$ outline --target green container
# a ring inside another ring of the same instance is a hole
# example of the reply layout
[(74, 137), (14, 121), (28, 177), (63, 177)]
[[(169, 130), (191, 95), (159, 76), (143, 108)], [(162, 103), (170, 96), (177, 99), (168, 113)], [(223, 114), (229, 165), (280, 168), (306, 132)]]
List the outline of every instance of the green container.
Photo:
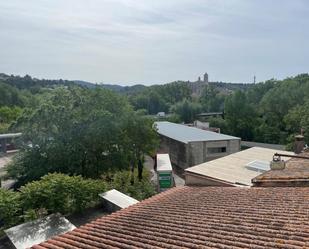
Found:
[(160, 189), (169, 188), (172, 186), (172, 173), (170, 172), (165, 173), (161, 172), (163, 173), (160, 172), (158, 176), (159, 176), (159, 183)]

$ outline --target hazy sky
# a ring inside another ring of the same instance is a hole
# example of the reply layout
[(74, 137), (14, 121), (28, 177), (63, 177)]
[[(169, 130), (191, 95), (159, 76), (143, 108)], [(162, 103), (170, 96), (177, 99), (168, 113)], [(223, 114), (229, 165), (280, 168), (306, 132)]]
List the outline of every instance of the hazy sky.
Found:
[(40, 78), (80, 79), (94, 82), (117, 83), (129, 85), (139, 83), (147, 84), (164, 83), (176, 80), (194, 80), (205, 71), (209, 72), (209, 81), (252, 82), (255, 74), (258, 82), (273, 78), (279, 79), (309, 71), (309, 1), (304, 0), (141, 0), (3, 0), (0, 3), (0, 72), (10, 74), (29, 75)]

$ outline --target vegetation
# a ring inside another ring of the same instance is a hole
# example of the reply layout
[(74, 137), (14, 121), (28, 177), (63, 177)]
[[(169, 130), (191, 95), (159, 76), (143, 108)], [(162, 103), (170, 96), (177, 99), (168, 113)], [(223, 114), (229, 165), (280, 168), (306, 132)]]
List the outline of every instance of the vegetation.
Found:
[[(124, 171), (119, 171), (112, 174), (108, 173), (102, 178), (108, 183), (109, 189), (116, 189), (121, 192), (125, 193), (130, 196), (138, 200), (142, 200), (150, 197), (155, 194), (156, 194), (155, 186), (149, 181), (150, 177), (150, 175), (149, 171), (144, 171), (143, 174), (142, 180), (139, 180), (138, 175), (135, 170), (133, 173), (131, 171), (123, 170)], [(132, 178), (133, 176), (133, 180), (132, 182)]]
[(206, 86), (200, 96), (193, 95), (187, 82), (176, 82), (160, 86), (128, 88), (118, 90), (121, 94), (113, 92), (98, 86), (89, 88), (85, 84), (81, 87), (69, 81), (57, 80), (37, 80), (29, 76), (19, 77), (0, 74), (0, 133), (17, 131), (23, 133), (20, 143), (20, 151), (8, 169), (8, 176), (17, 180), (16, 192), (0, 189), (0, 231), (10, 226), (55, 212), (67, 214), (81, 211), (88, 207), (96, 204), (98, 200), (97, 194), (102, 191), (115, 188), (139, 200), (147, 198), (155, 193), (155, 188), (150, 182), (149, 172), (143, 170), (143, 159), (145, 154), (152, 154), (158, 146), (158, 138), (153, 127), (153, 120), (150, 116), (162, 111), (169, 113), (167, 120), (175, 122), (193, 122), (199, 112), (224, 112), (223, 118), (209, 118), (210, 126), (221, 128), (223, 133), (239, 136), (244, 140), (250, 140), (259, 142), (289, 144), (302, 128), (305, 132), (305, 140), (309, 144), (309, 75), (305, 74), (279, 81), (271, 80), (248, 87), (243, 85), (230, 87), (222, 83), (214, 83)]
[(12, 226), (16, 224), (20, 221), (21, 210), (21, 206), (20, 195), (18, 192), (13, 192), (13, 191), (0, 188), (0, 237), (1, 235), (2, 230), (3, 230)]
[(158, 142), (156, 133), (152, 126), (152, 121), (145, 117), (137, 114), (131, 109), (124, 97), (115, 94), (107, 90), (97, 88), (92, 90), (74, 87), (70, 88), (57, 88), (46, 96), (37, 107), (27, 111), (18, 119), (14, 128), (23, 131), (23, 136), (22, 140), (26, 142), (8, 170), (10, 176), (18, 180), (19, 185), (38, 179), (48, 173), (59, 172), (72, 175), (73, 174), (81, 175), (85, 177), (96, 178), (109, 170), (128, 169), (136, 166), (139, 159), (142, 155), (152, 152), (156, 147)]
[(201, 104), (200, 104), (197, 102), (191, 102), (186, 99), (182, 101), (177, 103), (171, 107), (171, 110), (172, 112), (177, 114), (183, 122), (188, 123), (192, 122), (197, 118), (197, 114), (198, 114), (201, 112), (202, 108)]
[(20, 188), (21, 198), (23, 205), (23, 209), (28, 210), (34, 209), (35, 210), (45, 209), (49, 213), (54, 213), (58, 212), (63, 214), (67, 214), (81, 211), (88, 207), (93, 206), (98, 203), (98, 194), (106, 191), (106, 185), (104, 181), (100, 180), (96, 180), (84, 179), (80, 176), (71, 176), (55, 173), (43, 176), (40, 180), (31, 182)]

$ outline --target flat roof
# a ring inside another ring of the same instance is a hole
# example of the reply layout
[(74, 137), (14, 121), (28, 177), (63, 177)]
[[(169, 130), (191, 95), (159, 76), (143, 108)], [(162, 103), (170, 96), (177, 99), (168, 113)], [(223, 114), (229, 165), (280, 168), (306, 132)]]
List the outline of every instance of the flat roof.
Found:
[[(292, 152), (283, 151), (257, 147), (253, 147), (236, 153), (231, 154), (227, 156), (200, 164), (189, 168), (185, 169), (185, 173), (186, 172), (197, 174), (202, 176), (209, 177), (223, 181), (233, 184), (239, 184), (248, 186), (252, 186), (251, 180), (257, 176), (261, 174), (261, 172), (251, 170), (246, 167), (247, 164), (256, 160), (265, 161), (271, 161), (275, 153), (295, 154)], [(289, 158), (281, 158), (284, 160), (289, 160)]]
[(23, 134), (21, 133), (9, 133), (5, 134), (0, 134), (0, 139), (7, 138), (12, 138), (19, 137)]
[(111, 190), (101, 194), (99, 194), (100, 197), (116, 205), (121, 208), (126, 208), (130, 206), (139, 202), (139, 201), (123, 193), (116, 190), (117, 189), (113, 189)]
[(170, 159), (169, 154), (157, 154), (156, 158), (157, 160), (157, 171), (172, 171), (172, 167)]
[(204, 130), (198, 128), (186, 126), (187, 125), (178, 124), (165, 121), (157, 121), (159, 122), (155, 122), (159, 134), (170, 138), (184, 143), (203, 141), (213, 141), (236, 140), (240, 140), (240, 138), (232, 136)]
[(17, 249), (23, 249), (42, 242), (54, 236), (62, 234), (77, 228), (66, 219), (58, 214), (53, 214), (43, 218), (39, 219), (16, 226), (9, 229), (5, 230), (5, 232), (13, 244)]
[(103, 217), (65, 234), (56, 236), (45, 242), (31, 248), (36, 249), (48, 249), (55, 248), (59, 249), (70, 248), (170, 248), (176, 249), (183, 248), (286, 248), (301, 249), (309, 247), (309, 217), (308, 213), (309, 207), (309, 188), (250, 188), (228, 187), (186, 187), (173, 188), (127, 208)]

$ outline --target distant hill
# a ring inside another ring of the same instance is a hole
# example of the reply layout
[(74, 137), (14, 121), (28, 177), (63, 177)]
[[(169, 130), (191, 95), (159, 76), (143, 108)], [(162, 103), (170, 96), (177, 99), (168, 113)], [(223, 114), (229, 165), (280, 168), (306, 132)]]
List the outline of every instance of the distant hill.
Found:
[[(108, 89), (121, 94), (130, 95), (135, 95), (140, 93), (148, 89), (159, 88), (168, 85), (176, 83), (174, 82), (168, 83), (161, 85), (157, 85), (147, 86), (140, 84), (135, 85), (131, 86), (123, 86), (116, 84), (99, 84), (86, 81), (78, 80), (66, 80), (60, 79), (54, 80), (33, 78), (28, 75), (23, 76), (9, 75), (0, 72), (0, 81), (7, 84), (14, 86), (20, 89), (31, 89), (43, 87), (53, 87), (59, 85), (63, 85), (67, 86), (72, 85), (78, 85), (82, 87), (90, 88), (100, 87)], [(209, 85), (213, 86), (220, 92), (225, 95), (228, 95), (236, 90), (245, 90), (254, 84), (236, 83), (214, 82), (209, 82)], [(180, 81), (176, 81), (182, 85), (188, 85), (191, 89), (193, 95), (200, 95), (205, 86), (203, 83), (196, 82)]]
[(81, 86), (89, 88), (101, 87), (118, 93), (125, 94), (132, 94), (140, 92), (148, 87), (145, 86), (140, 84), (139, 84), (131, 86), (123, 86), (116, 84), (98, 84), (85, 81), (77, 80), (75, 80), (74, 83)]

